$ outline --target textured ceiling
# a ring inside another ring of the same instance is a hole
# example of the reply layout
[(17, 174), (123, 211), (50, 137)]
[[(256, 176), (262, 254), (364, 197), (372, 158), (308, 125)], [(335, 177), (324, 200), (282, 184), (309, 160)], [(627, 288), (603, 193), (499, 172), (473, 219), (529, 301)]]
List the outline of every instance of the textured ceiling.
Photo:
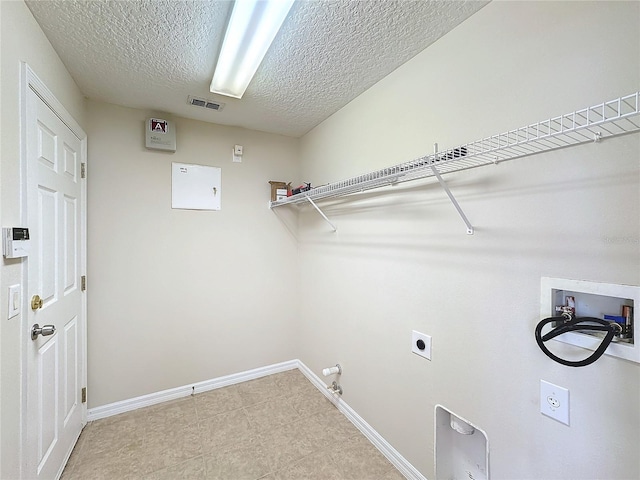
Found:
[[(308, 131), (484, 6), (485, 1), (298, 0), (241, 100), (211, 94), (208, 89), (232, 4), (227, 1), (193, 0), (138, 0), (122, 1), (100, 0), (28, 0), (27, 4), (84, 95), (90, 98), (120, 105), (154, 110), (210, 122), (299, 137)], [(191, 106), (186, 102), (189, 95), (226, 103), (224, 109), (218, 112)]]

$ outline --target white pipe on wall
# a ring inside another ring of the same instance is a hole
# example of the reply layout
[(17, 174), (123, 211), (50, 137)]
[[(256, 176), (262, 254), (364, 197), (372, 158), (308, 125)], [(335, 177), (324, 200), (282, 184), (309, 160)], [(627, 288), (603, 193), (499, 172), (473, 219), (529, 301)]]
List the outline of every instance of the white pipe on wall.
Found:
[(334, 374), (341, 374), (342, 370), (339, 364), (334, 365), (336, 366), (325, 368), (321, 371), (325, 377)]

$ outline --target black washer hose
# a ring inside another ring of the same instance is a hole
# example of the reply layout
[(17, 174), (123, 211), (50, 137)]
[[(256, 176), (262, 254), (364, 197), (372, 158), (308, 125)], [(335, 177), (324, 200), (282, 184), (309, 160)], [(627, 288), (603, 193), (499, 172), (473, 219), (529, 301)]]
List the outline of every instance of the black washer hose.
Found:
[[(535, 335), (536, 341), (541, 350), (551, 359), (566, 366), (579, 367), (590, 365), (600, 358), (608, 347), (616, 333), (620, 333), (621, 327), (617, 323), (591, 317), (578, 317), (567, 315), (547, 318), (538, 323), (535, 330)], [(590, 356), (583, 360), (577, 361), (571, 361), (558, 357), (548, 350), (544, 343), (545, 342), (557, 336), (572, 331), (602, 331), (607, 332), (605, 337), (600, 345)], [(564, 322), (543, 336), (541, 334), (542, 328), (546, 325), (553, 322)], [(599, 325), (586, 324), (582, 324), (582, 322), (593, 322)]]

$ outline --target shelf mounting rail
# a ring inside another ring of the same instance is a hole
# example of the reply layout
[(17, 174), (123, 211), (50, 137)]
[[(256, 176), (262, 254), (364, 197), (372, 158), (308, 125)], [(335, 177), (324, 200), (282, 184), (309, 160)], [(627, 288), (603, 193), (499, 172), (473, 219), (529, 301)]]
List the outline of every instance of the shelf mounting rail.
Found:
[(596, 142), (615, 136), (640, 131), (640, 91), (631, 94), (512, 130), (468, 143), (443, 151), (420, 157), (414, 160), (318, 187), (280, 200), (269, 202), (269, 208), (310, 202), (335, 231), (335, 227), (314, 201), (323, 199), (334, 198), (413, 180), (435, 176), (443, 187), (465, 223), (468, 233), (473, 233), (473, 228), (442, 179), (442, 174), (469, 169), (590, 142)]

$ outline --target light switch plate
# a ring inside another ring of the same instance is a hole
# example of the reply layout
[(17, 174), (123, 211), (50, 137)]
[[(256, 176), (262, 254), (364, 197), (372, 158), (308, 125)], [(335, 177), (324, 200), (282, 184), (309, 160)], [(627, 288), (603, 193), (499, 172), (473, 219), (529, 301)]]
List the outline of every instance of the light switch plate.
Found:
[(431, 361), (431, 336), (424, 334), (414, 330), (412, 333), (412, 352), (425, 358)]
[(21, 297), (21, 286), (18, 284), (9, 287), (8, 308), (8, 320), (16, 316), (20, 313)]
[(569, 425), (569, 390), (545, 381), (541, 379), (540, 384), (540, 409), (541, 413), (554, 419), (566, 425)]

